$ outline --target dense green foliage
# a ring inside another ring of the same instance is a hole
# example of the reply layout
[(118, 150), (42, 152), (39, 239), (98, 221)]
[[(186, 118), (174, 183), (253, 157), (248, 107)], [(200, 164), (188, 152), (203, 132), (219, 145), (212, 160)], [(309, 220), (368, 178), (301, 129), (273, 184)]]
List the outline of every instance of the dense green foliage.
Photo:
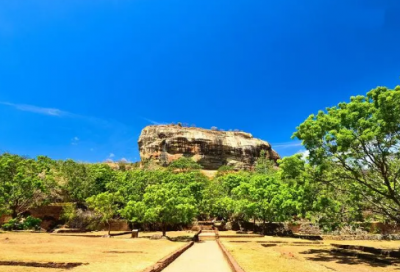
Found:
[(111, 226), (110, 221), (118, 212), (118, 203), (124, 202), (122, 198), (119, 193), (104, 192), (97, 195), (94, 195), (86, 199), (86, 202), (89, 208), (93, 209), (96, 213), (100, 215), (100, 219), (102, 223), (106, 223), (108, 226), (108, 235), (110, 235)]
[(324, 111), (320, 111), (317, 115), (311, 115), (298, 129), (294, 136), (303, 141), (304, 146), (309, 150), (309, 159), (315, 173), (314, 180), (328, 184), (337, 190), (346, 191), (357, 199), (363, 200), (371, 211), (396, 222), (400, 222), (400, 85), (393, 90), (383, 87), (379, 87), (368, 92), (366, 96), (351, 97), (350, 103), (341, 103)]
[(175, 161), (165, 168), (140, 167), (136, 164), (125, 163), (113, 164), (90, 164), (71, 161), (55, 161), (43, 156), (32, 159), (6, 153), (0, 156), (0, 214), (8, 214), (15, 218), (19, 217), (31, 208), (53, 202), (69, 202), (65, 209), (64, 219), (70, 222), (80, 217), (88, 222), (89, 211), (96, 214), (95, 219), (109, 225), (112, 219), (123, 218), (135, 225), (150, 225), (163, 231), (164, 235), (167, 228), (189, 224), (195, 220), (207, 220), (214, 219), (244, 222), (254, 221), (263, 223), (306, 219), (329, 231), (347, 224), (374, 219), (400, 222), (400, 86), (393, 90), (378, 88), (363, 96), (352, 97), (350, 101), (312, 115), (299, 126), (294, 136), (303, 141), (304, 146), (310, 153), (306, 159), (300, 154), (284, 158), (276, 163), (269, 160), (262, 151), (253, 171), (236, 171), (228, 166), (221, 167), (212, 180), (202, 174), (200, 165), (190, 159), (183, 157)]
[(40, 224), (42, 220), (38, 218), (33, 218), (35, 217), (28, 216), (26, 219), (22, 220), (16, 218), (14, 219), (9, 220), (8, 222), (2, 225), (2, 228), (5, 230), (36, 230), (40, 229)]

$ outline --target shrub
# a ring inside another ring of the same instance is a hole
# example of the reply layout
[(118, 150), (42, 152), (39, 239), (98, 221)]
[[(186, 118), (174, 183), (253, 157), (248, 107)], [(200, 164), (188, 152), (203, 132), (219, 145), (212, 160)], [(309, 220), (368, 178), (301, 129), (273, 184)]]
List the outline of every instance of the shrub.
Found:
[(322, 233), (322, 232), (318, 225), (317, 225), (310, 223), (302, 223), (299, 230), (299, 233), (307, 235), (321, 235)]
[(31, 229), (38, 230), (40, 229), (40, 225), (42, 221), (41, 219), (30, 216), (28, 216), (23, 223), (23, 228), (26, 229)]
[(77, 209), (75, 204), (71, 204), (64, 207), (64, 210), (62, 215), (62, 219), (67, 223), (70, 228), (76, 228), (84, 230), (95, 230), (99, 227), (100, 216), (94, 212), (89, 210), (85, 210), (78, 208)]
[(24, 220), (22, 220), (18, 218), (12, 219), (5, 223), (2, 227), (3, 229), (8, 231), (15, 230), (32, 230), (30, 229), (36, 230), (40, 229), (40, 225), (42, 221), (41, 219), (30, 216), (29, 216)]
[(23, 229), (23, 225), (24, 224), (20, 223), (19, 219), (15, 218), (16, 219), (12, 219), (2, 225), (3, 230), (9, 231), (14, 230), (21, 230)]
[(190, 158), (184, 157), (180, 157), (180, 158), (172, 162), (169, 166), (170, 169), (178, 169), (182, 170), (197, 169), (202, 169), (203, 167), (192, 159)]

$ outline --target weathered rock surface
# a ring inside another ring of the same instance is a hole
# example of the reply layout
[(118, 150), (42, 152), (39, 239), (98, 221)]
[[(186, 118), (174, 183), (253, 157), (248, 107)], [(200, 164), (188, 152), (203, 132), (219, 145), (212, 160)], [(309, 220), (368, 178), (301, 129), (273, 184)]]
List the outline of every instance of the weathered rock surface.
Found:
[(275, 161), (281, 157), (273, 150), (268, 142), (254, 138), (251, 134), (243, 132), (223, 131), (218, 131), (189, 127), (183, 127), (176, 125), (153, 125), (145, 127), (142, 131), (138, 142), (141, 159), (143, 161), (151, 160), (161, 165), (166, 165), (182, 156), (190, 157), (208, 170), (215, 170), (224, 165), (228, 165), (238, 169), (251, 169), (255, 163), (260, 154), (261, 150), (265, 150), (266, 156), (270, 159)]

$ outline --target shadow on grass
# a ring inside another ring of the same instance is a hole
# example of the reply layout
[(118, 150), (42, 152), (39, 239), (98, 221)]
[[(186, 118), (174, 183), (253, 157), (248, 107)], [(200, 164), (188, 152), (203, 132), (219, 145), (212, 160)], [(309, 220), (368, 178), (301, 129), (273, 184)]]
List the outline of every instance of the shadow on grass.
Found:
[(87, 263), (60, 263), (50, 262), (44, 263), (36, 262), (32, 262), (12, 261), (0, 261), (0, 265), (3, 266), (16, 266), (35, 267), (49, 268), (64, 269), (69, 269), (77, 267), (83, 265), (87, 265)]
[[(386, 258), (382, 256), (375, 255), (346, 250), (338, 249), (311, 249), (306, 251), (300, 252), (300, 254), (311, 255), (305, 259), (312, 261), (325, 262), (335, 262), (340, 264), (357, 265), (368, 265), (374, 267), (383, 267), (395, 265), (400, 265), (400, 259), (394, 258)], [(400, 270), (400, 267), (397, 269)]]
[(177, 242), (188, 242), (193, 241), (194, 237), (192, 236), (185, 236), (169, 237), (167, 235), (167, 239), (170, 241)]

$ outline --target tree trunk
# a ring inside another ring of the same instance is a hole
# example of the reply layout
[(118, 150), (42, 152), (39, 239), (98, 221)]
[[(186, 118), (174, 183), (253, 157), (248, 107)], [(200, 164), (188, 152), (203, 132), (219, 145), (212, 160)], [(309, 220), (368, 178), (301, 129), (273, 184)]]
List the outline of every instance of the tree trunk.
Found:
[(256, 219), (254, 216), (253, 221), (253, 231), (255, 234), (256, 230)]
[(162, 234), (165, 238), (166, 234), (166, 228), (164, 224), (162, 226)]
[(263, 235), (265, 235), (266, 224), (266, 220), (264, 217), (263, 219)]
[(108, 236), (112, 236), (110, 235), (111, 229), (111, 225), (109, 221), (107, 221), (108, 227)]
[(13, 219), (17, 218), (18, 216), (17, 208), (18, 210), (17, 206), (13, 206), (11, 207), (12, 213), (11, 215)]

